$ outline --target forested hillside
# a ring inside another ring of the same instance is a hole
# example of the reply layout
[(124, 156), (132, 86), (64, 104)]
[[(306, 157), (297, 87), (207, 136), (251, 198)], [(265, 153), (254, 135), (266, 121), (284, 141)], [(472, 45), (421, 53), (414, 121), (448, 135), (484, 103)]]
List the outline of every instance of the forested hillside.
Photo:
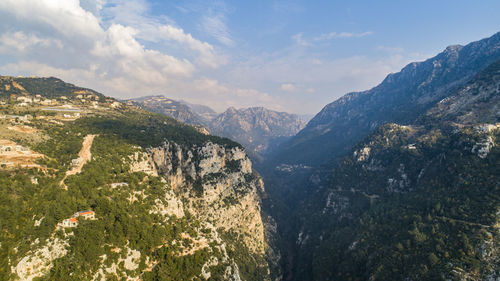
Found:
[(297, 262), (301, 265), (294, 274), (295, 280), (493, 280), (500, 277), (500, 153), (498, 142), (500, 131), (499, 97), (500, 93), (500, 60), (476, 75), (473, 79), (419, 118), (411, 125), (390, 124), (382, 126), (356, 146), (334, 171), (327, 188), (318, 190), (305, 205), (301, 217), (303, 221), (296, 241), (299, 255)]
[[(227, 139), (201, 134), (194, 128), (158, 114), (147, 112), (106, 97), (93, 91), (73, 86), (54, 78), (24, 78), (0, 77), (0, 230), (0, 280), (155, 280), (271, 280), (270, 269), (276, 266), (280, 255), (268, 245), (273, 233), (267, 232), (267, 224), (272, 222), (260, 212), (260, 199), (264, 192), (261, 180), (252, 170), (251, 163), (240, 145)], [(77, 212), (94, 214), (89, 219)]]

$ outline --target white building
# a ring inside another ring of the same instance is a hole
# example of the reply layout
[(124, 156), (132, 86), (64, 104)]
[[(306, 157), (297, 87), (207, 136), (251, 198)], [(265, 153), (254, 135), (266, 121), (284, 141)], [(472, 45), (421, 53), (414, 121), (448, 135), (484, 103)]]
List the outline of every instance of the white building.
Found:
[(61, 222), (62, 227), (74, 227), (78, 226), (78, 218), (80, 217), (83, 219), (88, 219), (92, 220), (95, 219), (95, 214), (93, 211), (89, 210), (84, 210), (86, 211), (81, 211), (74, 214), (73, 215), (72, 217), (68, 219), (64, 219), (62, 223)]
[(18, 102), (31, 103), (33, 102), (32, 98), (23, 96), (19, 96), (21, 97), (17, 97), (17, 99), (16, 99)]
[(73, 217), (72, 218), (66, 219), (63, 220), (62, 225), (64, 227), (76, 227), (78, 224), (78, 222), (77, 218)]
[(84, 210), (86, 211), (81, 211), (74, 214), (73, 217), (83, 217), (85, 219), (95, 219), (95, 213), (93, 211), (89, 210)]

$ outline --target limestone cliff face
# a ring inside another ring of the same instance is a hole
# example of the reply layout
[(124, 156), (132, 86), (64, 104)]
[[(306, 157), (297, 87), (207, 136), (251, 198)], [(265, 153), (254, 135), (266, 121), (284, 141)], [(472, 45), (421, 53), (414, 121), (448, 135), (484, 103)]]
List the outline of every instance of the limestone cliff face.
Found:
[(282, 142), (298, 133), (306, 124), (297, 115), (284, 112), (279, 112), (260, 107), (255, 107), (243, 109), (236, 109), (231, 107), (211, 121), (210, 126), (212, 133), (216, 135), (227, 137), (240, 143), (253, 152), (263, 155), (270, 153)]
[[(171, 142), (165, 142), (162, 146), (148, 149), (149, 160), (157, 172), (161, 176), (170, 184), (174, 194), (182, 204), (185, 211), (190, 213), (198, 220), (213, 227), (222, 237), (231, 237), (223, 242), (234, 252), (239, 252), (235, 249), (242, 246), (245, 251), (253, 256), (254, 260), (249, 262), (256, 263), (262, 272), (270, 279), (270, 267), (277, 267), (279, 256), (269, 246), (266, 240), (266, 228), (261, 210), (261, 196), (264, 191), (263, 181), (252, 169), (252, 164), (245, 152), (241, 147), (228, 148), (222, 145), (208, 142), (201, 146), (188, 147)], [(268, 256), (274, 257), (266, 262)]]

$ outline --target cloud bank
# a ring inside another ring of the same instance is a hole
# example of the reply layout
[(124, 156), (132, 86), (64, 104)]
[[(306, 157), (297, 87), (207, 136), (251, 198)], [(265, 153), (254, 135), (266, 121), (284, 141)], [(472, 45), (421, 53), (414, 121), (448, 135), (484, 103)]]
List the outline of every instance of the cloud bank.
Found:
[[(105, 2), (101, 0), (92, 1), (64, 0), (5, 0), (0, 2), (0, 28), (0, 56), (10, 56), (0, 62), (0, 70), (2, 74), (21, 75), (56, 76), (73, 83), (93, 88), (109, 95), (124, 98), (156, 93), (160, 93), (175, 98), (184, 98), (195, 100), (213, 101), (223, 97), (224, 101), (213, 105), (220, 110), (231, 105), (247, 104), (269, 99), (268, 95), (255, 90), (232, 88), (217, 81), (205, 78), (203, 74), (211, 69), (215, 69), (227, 63), (226, 57), (217, 53), (215, 47), (207, 42), (200, 41), (168, 20), (148, 15), (147, 3), (142, 1), (121, 1)], [(214, 19), (205, 19), (211, 23), (208, 27), (219, 33), (220, 40), (227, 44), (231, 42), (224, 33), (223, 26)], [(162, 47), (157, 49), (148, 48), (143, 42), (157, 43)]]
[[(171, 98), (207, 105), (220, 112), (230, 106), (239, 107), (262, 106), (277, 110), (301, 113), (315, 113), (328, 103), (350, 91), (367, 89), (382, 80), (386, 73), (396, 71), (411, 59), (422, 58), (418, 56), (405, 57), (402, 50), (380, 45), (376, 50), (384, 55), (378, 58), (369, 58), (365, 56), (332, 57), (327, 42), (335, 40), (345, 42), (361, 40), (374, 34), (370, 31), (360, 32), (330, 32), (315, 34), (295, 32), (287, 46), (279, 46), (270, 52), (254, 50), (264, 42), (249, 42), (245, 40), (247, 34), (237, 34), (230, 29), (230, 15), (233, 8), (226, 5), (223, 0), (183, 2), (172, 9), (177, 17), (188, 15), (193, 24), (181, 26), (167, 15), (155, 13), (151, 3), (146, 0), (1, 0), (0, 5), (0, 75), (53, 76), (81, 86), (92, 88), (105, 94), (119, 98), (129, 98), (155, 94), (162, 94)], [(302, 9), (282, 10), (280, 5), (271, 5), (277, 14), (300, 13)]]

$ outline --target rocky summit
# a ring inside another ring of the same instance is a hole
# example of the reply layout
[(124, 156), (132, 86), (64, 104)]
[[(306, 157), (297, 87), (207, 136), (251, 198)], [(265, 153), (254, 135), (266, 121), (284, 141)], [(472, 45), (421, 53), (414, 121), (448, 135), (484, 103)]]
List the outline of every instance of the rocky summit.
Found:
[(278, 155), (271, 160), (273, 165), (290, 164), (320, 165), (331, 159), (346, 153), (365, 136), (385, 123), (396, 122), (403, 124), (411, 123), (423, 113), (468, 81), (477, 73), (499, 58), (500, 54), (500, 32), (491, 37), (463, 46), (456, 45), (448, 47), (441, 53), (423, 62), (410, 63), (399, 72), (389, 75), (377, 86), (367, 91), (350, 93), (327, 105), (295, 136), (283, 144)]

